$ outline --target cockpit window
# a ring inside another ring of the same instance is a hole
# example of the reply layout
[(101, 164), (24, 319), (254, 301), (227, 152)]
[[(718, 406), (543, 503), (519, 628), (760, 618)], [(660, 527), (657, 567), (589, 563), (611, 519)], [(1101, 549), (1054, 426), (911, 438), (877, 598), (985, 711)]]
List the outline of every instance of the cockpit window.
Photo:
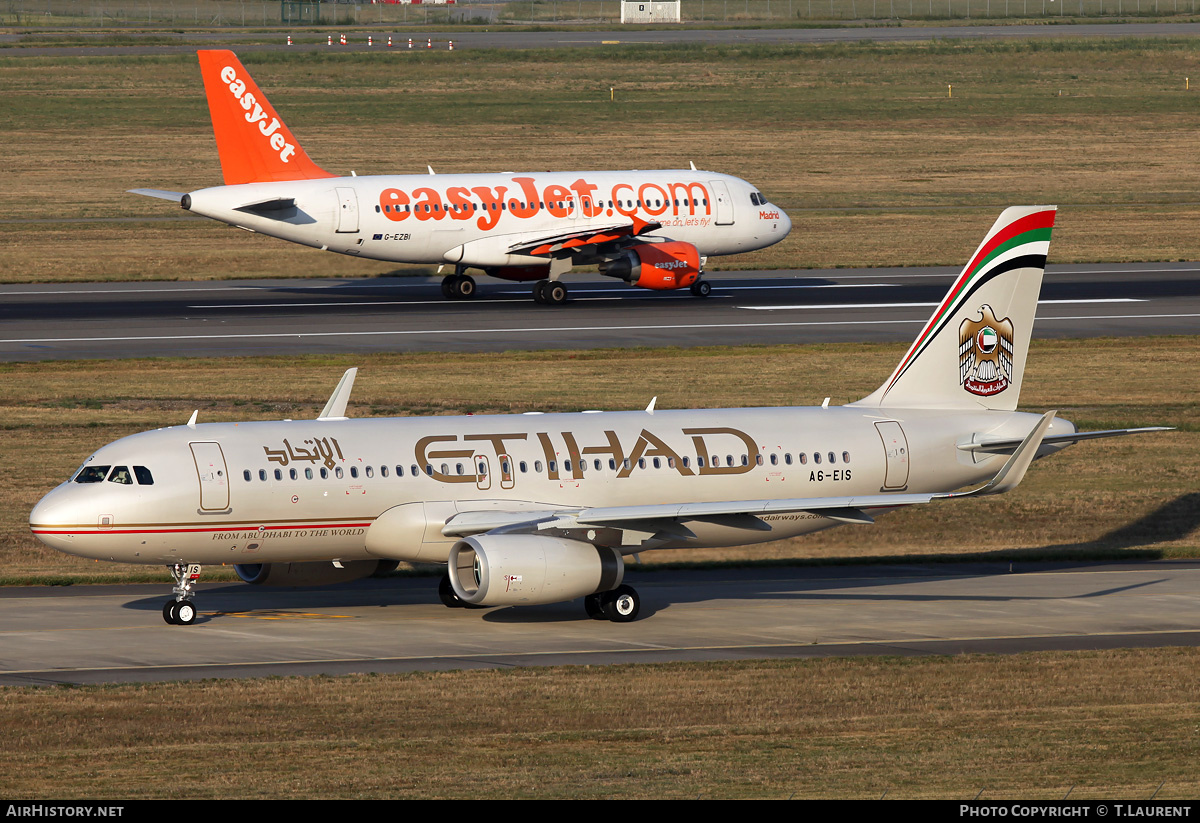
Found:
[(132, 485), (134, 480), (127, 466), (117, 466), (112, 469), (107, 481), (127, 485)]
[(768, 204), (767, 198), (757, 191), (753, 191), (750, 196), (751, 204), (758, 206), (763, 206)]
[(81, 483), (95, 483), (104, 481), (108, 474), (111, 467), (107, 465), (101, 466), (89, 466), (82, 469), (76, 476), (74, 482)]
[(143, 466), (134, 466), (133, 468), (137, 481), (141, 485), (153, 485), (154, 482), (152, 474), (148, 468)]

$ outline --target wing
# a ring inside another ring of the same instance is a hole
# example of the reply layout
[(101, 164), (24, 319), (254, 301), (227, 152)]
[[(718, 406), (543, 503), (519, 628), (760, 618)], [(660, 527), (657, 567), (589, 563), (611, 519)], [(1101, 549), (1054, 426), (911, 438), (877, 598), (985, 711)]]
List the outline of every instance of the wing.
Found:
[(696, 539), (687, 524), (696, 521), (758, 531), (770, 530), (771, 526), (759, 516), (764, 514), (809, 513), (846, 523), (873, 523), (870, 512), (926, 503), (936, 500), (1003, 493), (1017, 487), (1034, 458), (1055, 415), (1053, 411), (1046, 413), (1026, 438), (1018, 443), (1011, 457), (989, 483), (972, 491), (904, 494), (883, 494), (836, 497), (679, 503), (547, 510), (532, 512), (480, 511), (459, 513), (446, 521), (441, 534), (450, 537), (464, 537), (487, 532), (502, 533), (535, 533), (554, 530), (573, 539), (612, 545), (612, 532), (598, 535), (598, 530), (619, 530), (618, 544), (625, 551), (638, 551), (667, 541)]
[(627, 221), (605, 225), (587, 227), (569, 232), (552, 234), (531, 238), (527, 236), (509, 246), (508, 253), (535, 256), (561, 256), (565, 253), (573, 255), (587, 248), (613, 243), (620, 245), (639, 235), (661, 228), (661, 223), (644, 221), (634, 217)]

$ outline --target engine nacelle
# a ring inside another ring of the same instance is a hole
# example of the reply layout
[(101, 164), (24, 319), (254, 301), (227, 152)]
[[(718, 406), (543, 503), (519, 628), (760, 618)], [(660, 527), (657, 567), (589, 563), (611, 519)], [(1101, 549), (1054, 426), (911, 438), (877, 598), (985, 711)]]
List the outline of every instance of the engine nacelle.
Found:
[(620, 585), (623, 578), (624, 563), (619, 551), (578, 541), (554, 537), (520, 534), (472, 536), (459, 541), (451, 550), (448, 567), (451, 584), (458, 597), (468, 604), (487, 606), (510, 605), (533, 605), (560, 602), (602, 591), (609, 591)]
[(347, 582), (394, 570), (398, 565), (397, 561), (379, 560), (343, 562), (341, 569), (328, 562), (273, 563), (265, 564), (242, 564), (233, 566), (241, 580), (251, 585), (278, 586), (319, 586)]
[(517, 266), (485, 267), (484, 271), (487, 275), (500, 279), (519, 282), (535, 281), (549, 278), (550, 272), (550, 265), (532, 265), (530, 266)]
[(662, 243), (639, 243), (624, 251), (621, 256), (603, 266), (602, 273), (622, 279), (638, 287), (657, 290), (668, 290), (692, 286), (700, 274), (700, 251), (692, 244), (679, 241)]

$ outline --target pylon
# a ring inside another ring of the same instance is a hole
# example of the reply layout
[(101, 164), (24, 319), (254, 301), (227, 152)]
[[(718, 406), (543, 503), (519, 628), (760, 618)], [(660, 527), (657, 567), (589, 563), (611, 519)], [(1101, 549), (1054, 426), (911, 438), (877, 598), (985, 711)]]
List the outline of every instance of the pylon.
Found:
[(412, 38), (408, 38), (408, 48), (411, 49), (413, 48), (413, 42)]
[(332, 35), (329, 35), (328, 37), (328, 41), (327, 45), (332, 46)]
[(454, 50), (454, 47), (452, 39), (451, 41), (448, 41), (448, 47), (450, 51)]
[(373, 38), (370, 34), (368, 37), (368, 47), (373, 46)]
[(392, 38), (390, 35), (388, 38), (387, 47), (391, 48), (393, 45)]
[(427, 48), (432, 48), (432, 42), (430, 37), (427, 42)]
[(287, 37), (287, 43), (288, 47), (293, 45), (291, 36), (289, 34)]
[(346, 36), (345, 34), (341, 34), (340, 39), (340, 44), (345, 45), (347, 44)]

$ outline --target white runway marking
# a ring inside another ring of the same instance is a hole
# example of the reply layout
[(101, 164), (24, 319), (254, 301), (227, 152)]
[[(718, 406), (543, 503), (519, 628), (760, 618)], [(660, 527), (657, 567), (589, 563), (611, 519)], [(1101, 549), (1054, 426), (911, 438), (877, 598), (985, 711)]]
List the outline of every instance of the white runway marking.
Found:
[[(0, 344), (35, 344), (191, 340), (280, 339), (404, 336), (432, 335), (443, 336), (494, 334), (505, 335), (611, 331), (666, 331), (677, 330), (820, 327), (838, 326), (855, 327), (904, 324), (913, 325), (924, 324), (926, 318), (891, 320), (802, 321), (763, 323), (743, 323), (595, 326), (567, 327), (561, 326), (514, 328), (391, 330), (332, 332), (199, 334), (96, 337), (39, 338), (0, 339)], [(1200, 317), (1200, 313), (1186, 314), (1110, 315), (1039, 317), (1038, 323), (1072, 321), (1180, 319)]]

